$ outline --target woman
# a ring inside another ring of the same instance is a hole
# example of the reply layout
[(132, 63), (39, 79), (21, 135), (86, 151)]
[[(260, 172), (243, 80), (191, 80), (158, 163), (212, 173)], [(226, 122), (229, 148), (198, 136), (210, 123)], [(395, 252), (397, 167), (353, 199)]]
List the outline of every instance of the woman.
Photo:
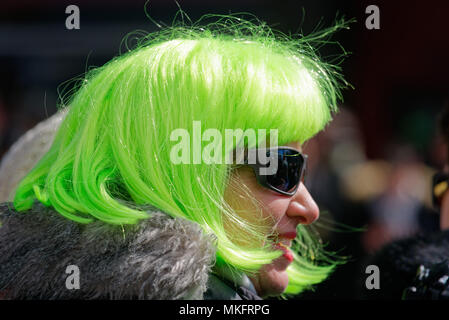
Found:
[[(301, 181), (307, 159), (301, 152), (302, 144), (323, 128), (330, 119), (339, 94), (334, 68), (317, 60), (307, 37), (296, 40), (277, 35), (264, 24), (257, 24), (228, 15), (205, 27), (174, 27), (148, 36), (133, 50), (88, 73), (67, 105), (67, 114), (60, 125), (50, 149), (25, 177), (16, 189), (13, 202), (1, 205), (0, 252), (0, 290), (5, 298), (47, 298), (245, 299), (296, 294), (325, 279), (336, 264), (304, 228), (318, 218), (318, 208)], [(175, 133), (180, 131), (188, 132), (186, 149), (180, 149)], [(244, 149), (245, 162), (227, 161), (229, 154)], [(237, 134), (230, 143), (222, 143), (228, 129)], [(309, 37), (321, 40), (338, 26)], [(260, 171), (275, 161), (277, 166), (269, 173)], [(216, 134), (198, 136), (195, 131), (199, 127), (202, 131)], [(253, 163), (249, 160), (253, 151), (258, 151)], [(268, 156), (269, 163), (263, 162), (262, 155)], [(181, 161), (173, 161), (181, 153)]]

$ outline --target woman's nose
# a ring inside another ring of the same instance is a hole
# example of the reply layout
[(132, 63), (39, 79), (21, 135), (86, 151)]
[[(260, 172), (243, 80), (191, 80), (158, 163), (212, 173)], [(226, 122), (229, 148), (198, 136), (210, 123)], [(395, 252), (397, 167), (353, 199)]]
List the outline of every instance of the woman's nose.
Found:
[(292, 196), (291, 201), (287, 209), (286, 214), (292, 218), (296, 218), (300, 224), (310, 224), (319, 218), (319, 208), (306, 188), (302, 182), (294, 196)]

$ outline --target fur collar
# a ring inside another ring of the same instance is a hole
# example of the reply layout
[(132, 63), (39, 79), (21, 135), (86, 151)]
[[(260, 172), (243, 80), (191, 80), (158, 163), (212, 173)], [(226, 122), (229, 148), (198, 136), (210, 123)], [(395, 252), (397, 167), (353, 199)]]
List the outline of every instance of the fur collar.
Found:
[[(108, 225), (99, 221), (86, 225), (79, 224), (63, 217), (53, 209), (38, 202), (28, 211), (19, 213), (14, 210), (11, 202), (0, 203), (0, 292), (8, 299), (181, 299), (202, 299), (207, 287), (208, 277), (215, 259), (214, 238), (203, 233), (198, 225), (184, 219), (174, 218), (153, 208), (147, 207), (145, 209), (153, 216), (133, 226), (123, 226)], [(68, 276), (65, 269), (70, 265), (78, 266), (80, 273), (80, 289), (66, 289), (66, 280)]]

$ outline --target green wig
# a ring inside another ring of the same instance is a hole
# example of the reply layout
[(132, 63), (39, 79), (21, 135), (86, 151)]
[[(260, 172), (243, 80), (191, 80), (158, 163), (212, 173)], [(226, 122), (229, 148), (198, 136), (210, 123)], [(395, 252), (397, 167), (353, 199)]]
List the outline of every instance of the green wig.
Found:
[[(170, 151), (174, 144), (170, 139), (171, 133), (180, 128), (192, 132), (193, 121), (200, 121), (202, 132), (211, 127), (224, 134), (226, 129), (278, 129), (278, 145), (296, 141), (304, 142), (326, 126), (340, 96), (339, 89), (340, 78), (337, 68), (320, 61), (312, 47), (314, 41), (320, 42), (344, 23), (298, 39), (275, 32), (265, 24), (232, 16), (213, 16), (217, 21), (201, 26), (202, 19), (190, 26), (175, 25), (142, 37), (135, 47), (113, 59), (103, 66), (87, 72), (68, 101), (62, 101), (61, 106), (70, 109), (56, 134), (51, 148), (19, 184), (13, 202), (17, 211), (25, 211), (31, 207), (35, 199), (53, 208), (62, 215), (79, 223), (89, 223), (97, 219), (109, 224), (123, 225), (135, 224), (150, 215), (139, 206), (151, 205), (174, 217), (181, 217), (198, 223), (205, 232), (216, 236), (217, 263), (225, 263), (238, 270), (251, 274), (283, 253), (270, 249), (269, 240), (264, 247), (249, 247), (233, 241), (225, 230), (224, 216), (248, 231), (252, 238), (267, 239), (259, 227), (243, 219), (223, 200), (233, 166), (223, 163), (175, 164), (170, 160)], [(294, 262), (288, 267), (289, 284), (284, 294), (295, 294), (325, 279), (337, 264), (303, 225), (298, 225), (298, 238), (294, 243)], [(246, 141), (245, 147), (255, 146), (257, 141)]]

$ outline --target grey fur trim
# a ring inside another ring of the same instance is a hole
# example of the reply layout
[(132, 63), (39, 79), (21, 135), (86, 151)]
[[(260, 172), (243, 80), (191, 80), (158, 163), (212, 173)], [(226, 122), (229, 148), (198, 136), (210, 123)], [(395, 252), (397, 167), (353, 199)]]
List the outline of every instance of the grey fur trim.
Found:
[(53, 141), (56, 132), (67, 113), (67, 107), (62, 109), (49, 118), (37, 124), (36, 126), (29, 130), (17, 140), (3, 157), (0, 163), (0, 202), (12, 201), (13, 193), (21, 179), (27, 174), (49, 149)]
[[(63, 217), (53, 209), (36, 202), (31, 210), (19, 213), (14, 211), (11, 203), (0, 203), (0, 291), (9, 299), (182, 299), (202, 299), (215, 256), (215, 237), (204, 234), (197, 224), (180, 218), (172, 218), (166, 214), (149, 207), (144, 208), (153, 215), (133, 226), (122, 226), (110, 225), (99, 221), (86, 225), (79, 224)], [(77, 265), (80, 271), (80, 289), (67, 290), (65, 283), (68, 276), (65, 271), (68, 265)]]

